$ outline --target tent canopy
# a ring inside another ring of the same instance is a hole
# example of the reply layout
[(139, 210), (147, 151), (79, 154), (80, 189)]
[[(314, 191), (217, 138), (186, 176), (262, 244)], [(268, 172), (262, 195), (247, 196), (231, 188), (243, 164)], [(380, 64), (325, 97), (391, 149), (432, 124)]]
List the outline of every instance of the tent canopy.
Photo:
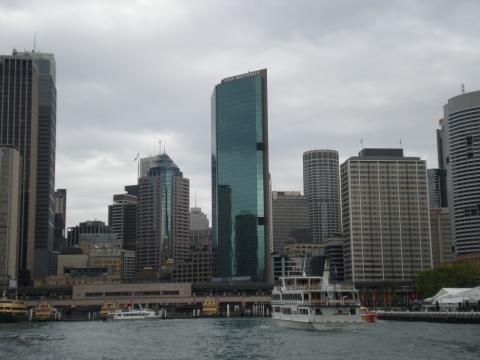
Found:
[(472, 302), (476, 302), (480, 301), (480, 286), (473, 288), (444, 288), (439, 291), (432, 297), (424, 300), (429, 303), (450, 304), (455, 304), (467, 301)]

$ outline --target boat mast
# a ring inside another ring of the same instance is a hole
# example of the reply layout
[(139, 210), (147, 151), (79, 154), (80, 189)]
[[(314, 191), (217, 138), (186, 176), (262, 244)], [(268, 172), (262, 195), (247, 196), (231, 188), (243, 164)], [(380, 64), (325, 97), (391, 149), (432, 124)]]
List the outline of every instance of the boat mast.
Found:
[(329, 284), (330, 272), (330, 260), (328, 259), (326, 259), (325, 262), (324, 270), (322, 280), (322, 284), (327, 285)]

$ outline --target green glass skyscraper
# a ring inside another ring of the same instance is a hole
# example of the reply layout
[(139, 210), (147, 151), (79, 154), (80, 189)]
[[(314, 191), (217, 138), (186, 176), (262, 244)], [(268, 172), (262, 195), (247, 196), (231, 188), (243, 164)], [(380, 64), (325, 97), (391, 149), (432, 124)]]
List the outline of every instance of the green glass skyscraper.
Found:
[(223, 278), (238, 277), (249, 277), (251, 281), (261, 282), (269, 279), (269, 179), (268, 152), (267, 70), (263, 69), (223, 79), (215, 88), (211, 99), (212, 117), (212, 202), (213, 242), (217, 267), (216, 275)]

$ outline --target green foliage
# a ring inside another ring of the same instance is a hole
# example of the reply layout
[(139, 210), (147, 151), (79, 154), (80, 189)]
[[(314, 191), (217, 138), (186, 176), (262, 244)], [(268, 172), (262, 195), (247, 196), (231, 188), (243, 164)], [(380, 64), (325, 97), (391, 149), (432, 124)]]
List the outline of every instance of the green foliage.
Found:
[(472, 263), (459, 263), (455, 264), (443, 265), (435, 269), (422, 271), (416, 275), (414, 280), (416, 290), (424, 299), (432, 296), (443, 288), (453, 288), (474, 287), (480, 285), (480, 265)]

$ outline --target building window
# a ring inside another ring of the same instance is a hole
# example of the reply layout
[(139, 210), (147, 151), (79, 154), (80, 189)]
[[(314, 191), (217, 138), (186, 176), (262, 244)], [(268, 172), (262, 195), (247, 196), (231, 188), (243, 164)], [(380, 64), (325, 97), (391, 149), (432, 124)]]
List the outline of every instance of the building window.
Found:
[(466, 136), (466, 146), (468, 147), (473, 145), (473, 137), (471, 136)]

